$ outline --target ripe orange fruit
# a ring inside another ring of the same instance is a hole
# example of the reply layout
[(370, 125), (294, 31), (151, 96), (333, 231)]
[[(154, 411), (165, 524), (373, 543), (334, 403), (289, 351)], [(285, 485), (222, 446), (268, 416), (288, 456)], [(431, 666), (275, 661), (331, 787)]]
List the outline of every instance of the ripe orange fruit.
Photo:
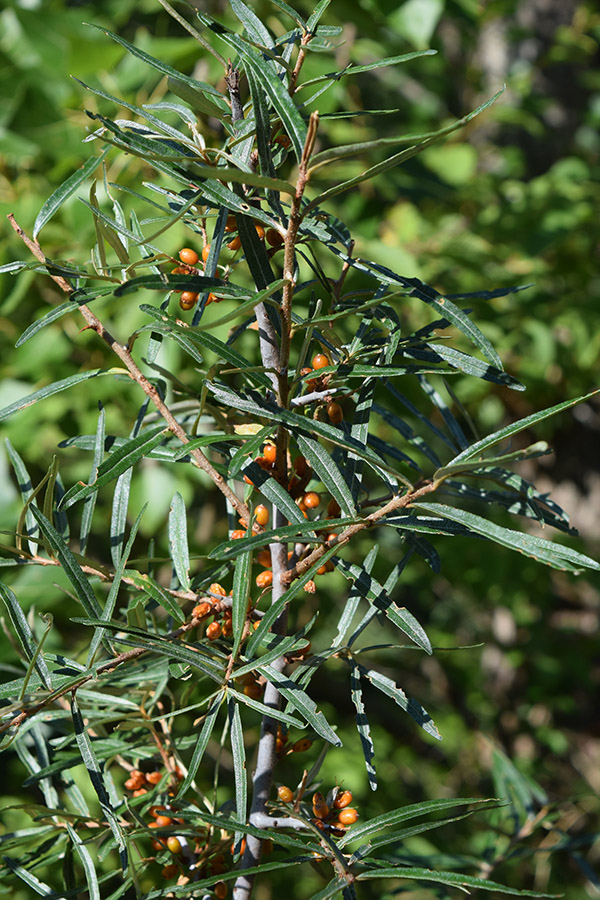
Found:
[(329, 358), (325, 354), (319, 353), (313, 357), (312, 362), (312, 367), (314, 370), (318, 370), (330, 365), (331, 364)]
[(235, 215), (232, 214), (227, 217), (227, 221), (225, 227), (225, 232), (229, 233), (237, 230), (237, 223)]
[(351, 807), (346, 808), (341, 810), (338, 816), (338, 821), (343, 825), (351, 825), (355, 823), (358, 818), (358, 814), (357, 810)]
[(267, 569), (260, 573), (256, 578), (256, 583), (257, 587), (262, 588), (269, 587), (272, 583), (273, 578), (273, 574), (271, 569)]
[(321, 792), (317, 792), (313, 795), (312, 800), (313, 814), (319, 819), (325, 819), (329, 814), (330, 810), (322, 793)]
[(217, 583), (212, 583), (209, 587), (209, 591), (211, 594), (215, 594), (223, 597), (227, 596), (227, 592), (221, 584)]
[(179, 870), (178, 866), (172, 863), (163, 867), (161, 871), (162, 876), (166, 879), (171, 878), (178, 874)]
[(135, 797), (141, 796), (147, 793), (147, 789), (145, 788), (139, 788), (141, 789), (134, 790), (132, 796)]
[(174, 836), (167, 837), (167, 846), (170, 852), (176, 855), (182, 852), (182, 846), (178, 838)]
[(302, 738), (297, 741), (293, 744), (291, 748), (292, 752), (304, 752), (308, 750), (312, 745), (312, 741), (308, 738)]
[(270, 551), (266, 548), (259, 551), (257, 555), (257, 562), (261, 565), (266, 568), (270, 568), (272, 564), (271, 555)]
[(352, 801), (353, 797), (352, 792), (348, 790), (345, 790), (338, 793), (335, 800), (333, 805), (337, 809), (343, 809), (349, 806)]
[[(242, 839), (240, 847), (240, 854), (243, 855), (246, 849), (246, 838), (242, 838)], [(234, 854), (235, 846), (235, 842), (233, 842), (230, 849), (231, 849), (231, 854), (233, 855)]]
[(308, 466), (305, 456), (299, 455), (294, 459), (293, 463), (293, 467), (297, 474), (301, 477), (305, 474), (308, 468)]
[(342, 422), (344, 417), (342, 407), (337, 402), (332, 402), (327, 405), (327, 414), (329, 419), (332, 424), (336, 425)]
[(179, 257), (183, 263), (188, 265), (195, 266), (199, 259), (198, 254), (193, 249), (185, 247), (187, 248), (182, 248), (179, 252)]
[(275, 143), (280, 145), (286, 149), (291, 146), (291, 140), (286, 134), (281, 134), (276, 137), (274, 141)]
[(277, 449), (274, 444), (266, 444), (263, 451), (263, 457), (271, 464), (275, 462), (276, 458)]
[(161, 781), (162, 777), (162, 773), (158, 771), (154, 771), (146, 774), (146, 781), (153, 785), (157, 785)]
[(231, 535), (231, 539), (235, 540), (245, 538), (246, 534), (245, 530), (237, 529), (236, 529), (232, 531)]
[(279, 231), (273, 228), (269, 228), (266, 233), (266, 239), (269, 244), (273, 247), (279, 247), (283, 245), (284, 241), (283, 237)]
[(159, 828), (164, 828), (169, 826), (173, 824), (173, 821), (171, 817), (163, 815), (159, 815), (155, 818), (154, 823), (150, 823), (150, 825)]
[(227, 897), (228, 889), (226, 883), (222, 881), (218, 881), (214, 886), (213, 891), (217, 900), (223, 900)]
[(180, 296), (179, 301), (180, 308), (184, 310), (190, 310), (197, 304), (199, 294), (191, 291), (183, 291)]
[(210, 614), (212, 610), (212, 603), (205, 601), (194, 607), (192, 613), (195, 618), (202, 618)]
[(309, 509), (315, 509), (320, 505), (321, 499), (318, 493), (314, 492), (309, 492), (304, 495), (303, 500), (304, 506)]
[(208, 625), (206, 632), (207, 638), (212, 641), (217, 639), (221, 636), (222, 630), (221, 623), (214, 621)]
[(294, 794), (292, 790), (288, 786), (282, 785), (277, 788), (277, 792), (278, 798), (281, 802), (288, 803), (293, 800)]
[(202, 258), (203, 262), (206, 262), (208, 258), (210, 251), (211, 246), (210, 243), (204, 246), (202, 250)]
[(263, 240), (265, 236), (265, 230), (263, 226), (261, 224), (255, 223), (255, 226), (256, 232), (260, 240)]
[(231, 251), (237, 251), (241, 246), (241, 240), (239, 236), (237, 236), (227, 244), (227, 249)]
[(255, 522), (262, 526), (266, 526), (269, 520), (269, 510), (264, 504), (260, 504), (256, 506), (254, 513), (255, 513)]

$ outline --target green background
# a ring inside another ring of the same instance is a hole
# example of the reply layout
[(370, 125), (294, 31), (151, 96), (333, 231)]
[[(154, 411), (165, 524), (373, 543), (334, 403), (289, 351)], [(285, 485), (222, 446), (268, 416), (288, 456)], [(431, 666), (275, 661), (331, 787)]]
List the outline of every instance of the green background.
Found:
[[(462, 378), (455, 388), (481, 434), (510, 420), (593, 389), (598, 384), (600, 337), (599, 217), (600, 17), (592, 3), (423, 0), (342, 2), (337, 0), (322, 21), (345, 26), (342, 39), (334, 39), (336, 67), (326, 55), (309, 57), (306, 76), (416, 49), (435, 48), (439, 54), (341, 82), (326, 95), (321, 111), (396, 108), (396, 114), (328, 125), (328, 143), (425, 132), (466, 113), (506, 84), (505, 93), (489, 111), (442, 145), (337, 200), (336, 213), (354, 228), (357, 252), (450, 294), (533, 282), (528, 290), (491, 301), (474, 300), (475, 319), (528, 390), (521, 394)], [(501, 748), (546, 793), (554, 824), (523, 843), (541, 851), (531, 858), (526, 852), (494, 870), (493, 878), (520, 887), (564, 893), (571, 900), (597, 895), (599, 804), (600, 586), (596, 577), (549, 572), (525, 558), (457, 539), (438, 543), (443, 571), (434, 577), (422, 562), (407, 569), (398, 597), (423, 623), (438, 651), (431, 659), (404, 652), (381, 654), (380, 667), (429, 710), (444, 738), (440, 744), (428, 738), (373, 691), (367, 698), (383, 791), (370, 794), (354, 724), (347, 675), (341, 663), (318, 687), (325, 711), (343, 718), (344, 750), (331, 751), (323, 769), (326, 787), (337, 779), (353, 789), (364, 819), (396, 804), (443, 796), (500, 796), (492, 777), (492, 744)], [(152, 0), (81, 3), (8, 1), (0, 15), (0, 264), (28, 257), (4, 218), (11, 211), (29, 234), (41, 205), (58, 184), (87, 159), (93, 147), (81, 141), (93, 127), (82, 108), (98, 109), (99, 101), (72, 80), (71, 75), (137, 104), (159, 101), (165, 89), (160, 77), (84, 21), (102, 24), (169, 63), (208, 82), (219, 82), (223, 74)], [(110, 364), (94, 336), (78, 334), (81, 322), (64, 318), (17, 351), (13, 344), (28, 324), (60, 300), (49, 279), (27, 273), (18, 278), (0, 274), (0, 407), (42, 385), (84, 369)], [(140, 400), (130, 387), (105, 382), (72, 389), (14, 417), (2, 430), (27, 463), (36, 484), (57, 452), (66, 486), (89, 475), (89, 455), (56, 446), (67, 437), (95, 431), (98, 399), (107, 406), (107, 433), (127, 435)], [(545, 485), (570, 513), (583, 538), (570, 544), (596, 557), (600, 543), (600, 404), (595, 399), (537, 428), (530, 438), (550, 440), (557, 454), (521, 471)], [(180, 489), (195, 514), (195, 546), (203, 548), (223, 536), (219, 499), (191, 478), (158, 466), (145, 466), (134, 480), (131, 516), (152, 496), (142, 527), (144, 538), (163, 528), (172, 492)], [(54, 616), (70, 654), (83, 638), (68, 618), (77, 612), (56, 569), (3, 569), (3, 575), (24, 603)], [(95, 236), (88, 211), (74, 196), (39, 235), (47, 254), (79, 262), (87, 261)], [(490, 848), (490, 833), (473, 818), (430, 839), (421, 838), (406, 849), (417, 858), (452, 852), (481, 860)], [(5, 458), (0, 450), (0, 528), (13, 529), (21, 507)], [(334, 599), (344, 585), (335, 574), (316, 597), (307, 599), (306, 620), (318, 606), (327, 633), (338, 617)], [(106, 561), (110, 496), (100, 494), (92, 551)], [(143, 165), (112, 154), (108, 178), (133, 185), (145, 176)], [(125, 298), (110, 309), (111, 328), (124, 335), (136, 322), (136, 301)], [(7, 801), (22, 802), (20, 766), (12, 760), (5, 769)], [(256, 900), (294, 893), (294, 885), (274, 879), (261, 885)], [(272, 5), (260, 1), (251, 7), (276, 30)], [(208, 12), (232, 22), (225, 4), (210, 2)], [(349, 177), (362, 169), (355, 161), (339, 163), (339, 174)], [(426, 322), (417, 306), (404, 312), (412, 327)], [(294, 780), (297, 766), (287, 761), (277, 780)], [(498, 828), (511, 832), (510, 815), (497, 813)], [(2, 659), (11, 662), (11, 646), (0, 636)], [(5, 828), (15, 828), (17, 814), (6, 814)], [(561, 841), (565, 848), (551, 857), (546, 851)], [(29, 898), (28, 889), (17, 888), (16, 900)]]

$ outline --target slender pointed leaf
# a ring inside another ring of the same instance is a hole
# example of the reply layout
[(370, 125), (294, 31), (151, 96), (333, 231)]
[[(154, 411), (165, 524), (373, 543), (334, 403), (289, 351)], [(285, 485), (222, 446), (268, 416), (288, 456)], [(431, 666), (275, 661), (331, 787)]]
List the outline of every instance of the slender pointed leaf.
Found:
[(335, 746), (342, 746), (342, 742), (332, 729), (322, 712), (318, 711), (315, 703), (296, 683), (270, 666), (259, 666), (258, 670), (268, 681), (272, 683), (294, 709), (301, 714), (305, 721), (313, 728), (316, 733)]
[(30, 662), (34, 662), (35, 669), (44, 685), (48, 690), (52, 690), (52, 682), (51, 675), (43, 655), (38, 652), (38, 645), (16, 596), (10, 588), (0, 582), (0, 594), (6, 605), (11, 620), (16, 633), (23, 648), (26, 657)]
[(331, 457), (319, 443), (306, 435), (299, 434), (296, 439), (301, 452), (308, 461), (315, 473), (325, 486), (331, 495), (338, 503), (343, 515), (356, 516), (357, 512), (352, 495), (340, 470), (336, 465)]
[(207, 746), (213, 731), (220, 708), (225, 696), (224, 692), (220, 691), (213, 700), (205, 719), (184, 778), (179, 787), (177, 794), (178, 797), (183, 797), (189, 788), (193, 783), (203, 758)]
[(33, 235), (34, 241), (42, 228), (86, 179), (88, 179), (108, 154), (110, 147), (106, 147), (98, 157), (92, 157), (74, 173), (61, 184), (44, 203), (34, 223)]
[(176, 492), (171, 502), (168, 520), (169, 543), (171, 556), (176, 574), (182, 589), (186, 591), (190, 591), (190, 584), (189, 571), (190, 563), (187, 533), (187, 516), (184, 499), (180, 493)]
[(377, 776), (373, 761), (375, 754), (373, 741), (370, 734), (370, 727), (363, 700), (361, 680), (361, 668), (353, 664), (351, 672), (351, 698), (356, 710), (356, 723), (360, 739), (370, 787), (373, 791), (377, 789)]
[(121, 374), (124, 370), (116, 368), (107, 370), (97, 369), (77, 374), (48, 385), (18, 400), (0, 410), (0, 421), (7, 419), (14, 413), (50, 396), (69, 388), (81, 382), (86, 381), (92, 378), (107, 375)]

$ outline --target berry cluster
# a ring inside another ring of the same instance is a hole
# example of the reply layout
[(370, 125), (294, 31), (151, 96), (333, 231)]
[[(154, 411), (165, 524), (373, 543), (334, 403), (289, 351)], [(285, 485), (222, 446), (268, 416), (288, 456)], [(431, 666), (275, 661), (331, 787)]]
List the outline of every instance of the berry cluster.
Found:
[[(290, 744), (287, 732), (281, 725), (278, 724), (276, 742), (276, 753), (279, 758), (292, 753), (306, 752), (312, 745), (312, 740), (305, 737), (298, 740)], [(303, 653), (310, 649), (310, 644), (308, 648), (304, 648)]]
[(336, 837), (344, 836), (346, 829), (358, 820), (358, 811), (350, 805), (353, 799), (351, 791), (342, 789), (338, 786), (334, 787), (326, 797), (319, 791), (313, 793), (310, 810), (307, 809), (308, 805), (302, 801), (302, 794), (294, 793), (287, 785), (280, 785), (277, 789), (277, 797), (280, 802), (286, 804), (295, 803), (296, 808), (303, 810), (318, 829)]
[[(214, 641), (222, 637), (227, 638), (233, 634), (232, 615), (232, 591), (228, 592), (220, 583), (211, 583), (206, 596), (202, 596), (192, 610), (193, 618), (201, 621), (212, 618), (206, 628), (206, 636), (210, 641)], [(252, 612), (252, 604), (249, 602), (247, 612), (249, 616)], [(258, 628), (258, 621), (253, 625)]]
[[(315, 354), (311, 362), (311, 366), (305, 366), (300, 371), (300, 375), (306, 379), (306, 390), (310, 392), (322, 392), (326, 391), (330, 382), (332, 377), (332, 373), (322, 374), (315, 378), (306, 378), (310, 375), (332, 365), (330, 358), (322, 352)], [(338, 425), (343, 421), (344, 417), (343, 410), (340, 404), (336, 402), (331, 398), (325, 397), (325, 408), (327, 416), (331, 424)]]

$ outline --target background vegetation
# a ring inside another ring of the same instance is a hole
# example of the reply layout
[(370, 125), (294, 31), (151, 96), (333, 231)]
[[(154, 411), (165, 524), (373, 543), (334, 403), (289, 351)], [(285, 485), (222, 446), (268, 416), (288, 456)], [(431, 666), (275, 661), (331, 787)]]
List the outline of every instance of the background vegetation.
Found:
[[(475, 430), (489, 431), (506, 421), (592, 389), (598, 381), (600, 326), (598, 127), (600, 121), (599, 16), (593, 5), (569, 0), (497, 0), (482, 5), (472, 0), (361, 0), (352, 4), (337, 0), (323, 21), (345, 25), (337, 60), (360, 62), (431, 46), (439, 52), (408, 67), (384, 69), (329, 91), (319, 112), (395, 107), (397, 114), (331, 125), (336, 141), (403, 132), (417, 134), (471, 109), (507, 82), (507, 91), (494, 108), (453, 139), (340, 200), (340, 217), (363, 223), (356, 250), (452, 294), (533, 281), (531, 289), (489, 302), (477, 300), (477, 320), (496, 345), (509, 371), (527, 384), (526, 393), (503, 392), (486, 383), (453, 382)], [(511, 770), (493, 748), (503, 751), (524, 777), (514, 808), (522, 823), (548, 803), (555, 825), (530, 840), (529, 848), (564, 847), (556, 855), (519, 853), (508, 875), (500, 863), (493, 876), (517, 886), (565, 893), (569, 900), (598, 895), (600, 756), (598, 721), (600, 592), (597, 578), (548, 571), (523, 557), (484, 553), (457, 540), (439, 546), (443, 573), (433, 579), (424, 565), (413, 565), (404, 581), (405, 600), (439, 648), (478, 645), (477, 649), (443, 651), (402, 673), (402, 684), (432, 712), (445, 740), (431, 742), (402, 718), (390, 720), (387, 705), (377, 717), (377, 696), (370, 699), (381, 780), (406, 802), (448, 795), (502, 796), (509, 790), (500, 775)], [(45, 198), (90, 155), (81, 141), (89, 124), (82, 109), (100, 102), (69, 78), (73, 75), (138, 104), (159, 101), (166, 87), (157, 75), (82, 21), (103, 24), (167, 62), (212, 83), (223, 77), (212, 59), (201, 56), (154, 0), (107, 0), (90, 3), (8, 1), (0, 14), (0, 213), (14, 212), (28, 232)], [(13, 343), (42, 307), (58, 302), (49, 279), (29, 274), (16, 279), (0, 275), (0, 407), (48, 382), (106, 362), (96, 338), (74, 340), (76, 320), (64, 318), (17, 352)], [(542, 474), (548, 489), (571, 513), (592, 557), (599, 552), (600, 404), (591, 401), (536, 429), (535, 437), (549, 439), (558, 450)], [(72, 390), (12, 419), (3, 431), (39, 481), (55, 452), (70, 483), (89, 474), (89, 457), (73, 448), (56, 449), (73, 435), (95, 431), (94, 382), (85, 391)], [(180, 489), (196, 518), (196, 541), (218, 540), (218, 498), (198, 507), (192, 481), (176, 483), (161, 470), (147, 464), (133, 485), (131, 516), (152, 496), (140, 529), (147, 536), (164, 523), (172, 493)], [(62, 620), (76, 652), (78, 632), (67, 620), (78, 613), (54, 570), (2, 570), (19, 597)], [(40, 236), (47, 253), (81, 261), (94, 241), (92, 219), (74, 197)], [(368, 792), (362, 759), (350, 721), (348, 739), (325, 763), (325, 780), (351, 783), (365, 817), (383, 811), (385, 796)], [(485, 835), (474, 818), (444, 834), (443, 852), (486, 857)], [(13, 527), (20, 505), (4, 457), (0, 455), (0, 529)], [(106, 432), (125, 435), (137, 410), (116, 384)], [(21, 792), (14, 767), (3, 772), (5, 805), (36, 796), (34, 788)], [(23, 250), (6, 224), (0, 227), (0, 264), (23, 257)], [(118, 331), (135, 317), (137, 304), (125, 297), (113, 317)], [(419, 858), (432, 855), (435, 846), (422, 838), (407, 851)], [(110, 558), (106, 538), (98, 532), (93, 550), (99, 559)], [(139, 178), (139, 164), (132, 159), (118, 180)], [(318, 75), (328, 62), (314, 54), (307, 64)], [(252, 6), (268, 23), (272, 7), (265, 1)], [(210, 2), (210, 12), (228, 17), (227, 4)], [(320, 614), (327, 616), (328, 593), (319, 590)], [(3, 827), (15, 828), (19, 815), (8, 810)], [(513, 825), (503, 812), (497, 826), (508, 834)], [(12, 649), (1, 636), (1, 659), (11, 658)], [(340, 675), (339, 710), (349, 702)], [(350, 177), (356, 163), (342, 163)], [(524, 792), (529, 778), (539, 786)]]

